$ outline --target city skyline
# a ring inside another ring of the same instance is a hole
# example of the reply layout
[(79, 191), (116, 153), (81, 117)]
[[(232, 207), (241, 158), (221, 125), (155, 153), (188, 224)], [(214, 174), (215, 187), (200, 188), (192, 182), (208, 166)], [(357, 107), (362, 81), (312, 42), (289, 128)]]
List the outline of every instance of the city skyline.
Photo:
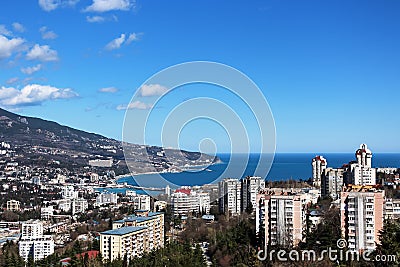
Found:
[[(395, 114), (400, 82), (398, 78), (400, 38), (395, 34), (400, 22), (396, 12), (400, 5), (397, 1), (369, 2), (353, 1), (348, 3), (308, 1), (304, 2), (257, 1), (245, 4), (241, 1), (188, 3), (155, 1), (151, 2), (116, 0), (107, 5), (100, 1), (67, 0), (63, 1), (40, 0), (27, 2), (15, 1), (3, 3), (0, 15), (0, 107), (23, 115), (38, 117), (75, 128), (97, 133), (120, 140), (125, 110), (135, 92), (149, 77), (167, 67), (188, 61), (201, 60), (220, 62), (238, 69), (250, 77), (262, 91), (270, 106), (275, 119), (277, 152), (350, 152), (361, 143), (368, 143), (375, 152), (399, 152)], [(217, 99), (237, 104), (231, 96), (215, 91), (212, 86), (193, 85), (187, 90), (176, 91), (176, 100), (212, 94)], [(202, 129), (200, 137), (210, 136), (222, 144), (221, 153), (227, 150), (221, 129), (206, 121), (196, 126)], [(182, 148), (197, 151), (199, 141), (188, 128)], [(165, 90), (162, 86), (147, 89), (148, 95), (159, 94)], [(245, 108), (239, 105), (238, 114), (247, 114)], [(130, 108), (147, 108), (141, 102)], [(255, 127), (249, 123), (250, 132)]]

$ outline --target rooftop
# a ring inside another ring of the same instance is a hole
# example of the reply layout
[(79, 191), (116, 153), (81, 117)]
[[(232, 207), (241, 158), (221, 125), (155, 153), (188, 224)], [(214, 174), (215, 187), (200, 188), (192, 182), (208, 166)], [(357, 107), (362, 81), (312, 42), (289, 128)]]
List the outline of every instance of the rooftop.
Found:
[(138, 227), (128, 226), (126, 227), (122, 227), (118, 229), (110, 230), (100, 233), (103, 235), (124, 235), (138, 231), (145, 229), (147, 228), (145, 227)]

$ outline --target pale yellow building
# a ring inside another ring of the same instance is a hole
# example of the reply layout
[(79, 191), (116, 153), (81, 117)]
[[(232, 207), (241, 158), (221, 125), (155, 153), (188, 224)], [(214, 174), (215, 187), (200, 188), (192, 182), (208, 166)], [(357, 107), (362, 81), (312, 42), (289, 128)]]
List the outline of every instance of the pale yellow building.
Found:
[(20, 209), (20, 202), (16, 200), (11, 200), (7, 201), (7, 210), (14, 211), (19, 211)]
[(103, 232), (100, 235), (100, 251), (104, 260), (109, 259), (112, 261), (118, 258), (118, 257), (123, 258), (126, 254), (128, 259), (139, 256), (146, 251), (148, 251), (148, 244), (147, 231), (146, 227), (139, 227), (127, 226), (116, 229)]
[[(164, 246), (164, 214), (160, 212), (137, 211), (135, 215), (128, 216), (127, 218), (113, 222), (112, 226), (112, 230), (100, 233), (100, 237), (101, 253), (104, 259), (115, 259), (119, 254), (122, 259), (126, 253), (129, 258), (138, 256), (144, 252), (148, 252), (152, 250), (160, 248)], [(136, 250), (136, 248), (141, 248), (141, 250)]]

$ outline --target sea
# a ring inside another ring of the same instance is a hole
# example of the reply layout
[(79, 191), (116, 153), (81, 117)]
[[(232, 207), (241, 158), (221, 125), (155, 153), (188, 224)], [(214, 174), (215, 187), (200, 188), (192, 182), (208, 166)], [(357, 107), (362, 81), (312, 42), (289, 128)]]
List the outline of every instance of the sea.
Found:
[[(221, 159), (220, 163), (207, 166), (202, 166), (194, 167), (183, 172), (176, 173), (148, 174), (142, 174), (118, 179), (118, 183), (144, 187), (163, 188), (168, 184), (172, 188), (186, 185), (191, 186), (208, 184), (217, 182), (221, 179), (226, 178), (240, 178), (253, 175), (263, 177), (267, 181), (287, 180), (291, 179), (296, 180), (308, 180), (312, 175), (312, 169), (311, 160), (318, 154), (312, 153), (276, 153), (273, 158), (269, 157), (264, 157), (259, 154), (239, 154), (241, 155), (220, 154), (216, 155)], [(373, 167), (393, 167), (400, 168), (400, 153), (374, 153), (372, 160)], [(328, 167), (337, 168), (355, 160), (355, 153), (326, 153), (321, 155), (327, 160)], [(122, 188), (114, 188), (110, 189), (100, 189), (99, 191), (107, 190), (119, 193), (123, 193), (126, 189)], [(264, 160), (261, 165), (262, 169), (256, 169), (260, 162), (260, 158)], [(138, 193), (146, 193), (142, 190), (137, 190)]]

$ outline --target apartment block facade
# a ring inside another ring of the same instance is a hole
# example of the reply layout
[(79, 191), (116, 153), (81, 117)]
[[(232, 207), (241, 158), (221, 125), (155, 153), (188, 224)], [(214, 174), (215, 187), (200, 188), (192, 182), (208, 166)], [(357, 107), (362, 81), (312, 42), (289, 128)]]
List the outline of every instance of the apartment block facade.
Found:
[(378, 190), (371, 186), (363, 186), (350, 186), (344, 189), (341, 193), (341, 208), (340, 212), (341, 218), (341, 226), (342, 236), (347, 240), (349, 249), (353, 251), (374, 250), (379, 242), (379, 231), (382, 229), (384, 220), (384, 210), (385, 194), (383, 190)]
[(232, 215), (236, 215), (240, 214), (242, 209), (241, 206), (241, 182), (237, 179), (230, 178), (226, 178), (219, 182), (218, 186), (219, 198), (219, 209), (221, 213), (229, 213)]
[(40, 260), (54, 253), (54, 241), (51, 235), (43, 235), (43, 224), (39, 220), (35, 221), (29, 221), (22, 224), (21, 234), (21, 238), (19, 242), (19, 255), (27, 262), (30, 256), (34, 261)]
[(163, 247), (164, 245), (164, 214), (159, 212), (155, 212), (141, 211), (141, 212), (118, 221), (114, 221), (112, 225), (112, 230), (107, 231), (100, 233), (100, 251), (104, 259), (114, 260), (119, 255), (122, 259), (126, 254), (128, 258), (139, 256), (144, 252), (146, 252)]
[(306, 228), (306, 217), (307, 209), (306, 207), (310, 202), (309, 198), (304, 194), (297, 194), (288, 192), (284, 192), (277, 194), (273, 191), (266, 191), (258, 194), (257, 197), (256, 220), (256, 232), (259, 233), (263, 229), (266, 246), (277, 246), (290, 247), (295, 246), (304, 239), (303, 233)]

